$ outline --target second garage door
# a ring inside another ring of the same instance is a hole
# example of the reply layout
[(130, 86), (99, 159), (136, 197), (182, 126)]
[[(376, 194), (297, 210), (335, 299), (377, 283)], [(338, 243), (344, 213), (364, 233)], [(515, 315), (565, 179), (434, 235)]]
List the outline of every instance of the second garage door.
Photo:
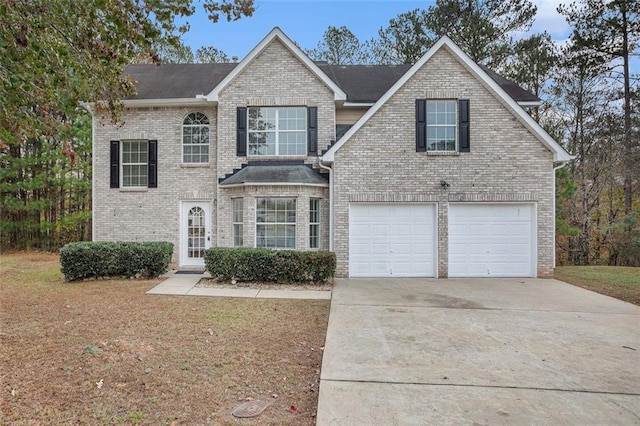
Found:
[(431, 277), (435, 276), (436, 245), (435, 206), (430, 204), (351, 204), (349, 212), (349, 276), (354, 277)]
[(533, 204), (450, 204), (449, 209), (449, 259), (448, 268), (450, 277), (535, 277), (535, 208)]

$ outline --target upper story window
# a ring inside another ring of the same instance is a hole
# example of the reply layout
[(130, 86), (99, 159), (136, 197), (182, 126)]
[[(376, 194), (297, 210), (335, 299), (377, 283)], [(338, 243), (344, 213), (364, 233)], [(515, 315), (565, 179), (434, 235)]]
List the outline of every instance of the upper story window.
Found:
[(200, 112), (189, 113), (184, 120), (182, 130), (183, 152), (183, 163), (205, 163), (209, 162), (209, 118), (204, 114)]
[(122, 187), (147, 187), (148, 181), (148, 146), (147, 141), (122, 141), (122, 152), (121, 167)]
[(158, 140), (124, 140), (122, 141), (114, 140), (110, 142), (110, 188), (157, 188), (157, 154)]
[(307, 107), (249, 107), (248, 112), (248, 154), (260, 156), (302, 156), (307, 155)]
[(458, 152), (470, 152), (470, 103), (468, 99), (449, 100), (445, 99), (432, 100), (416, 99), (416, 151), (446, 155), (452, 154), (457, 155)]
[(427, 146), (427, 151), (448, 151), (455, 152), (457, 144), (456, 130), (457, 128), (456, 100), (427, 100), (426, 104)]

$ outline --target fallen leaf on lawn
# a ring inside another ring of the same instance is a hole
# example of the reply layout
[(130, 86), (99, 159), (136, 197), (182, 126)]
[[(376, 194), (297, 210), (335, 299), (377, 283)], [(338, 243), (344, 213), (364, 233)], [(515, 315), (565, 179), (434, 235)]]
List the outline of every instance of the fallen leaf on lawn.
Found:
[(100, 389), (103, 387), (103, 379), (99, 379), (101, 380), (98, 382), (96, 382), (97, 388)]

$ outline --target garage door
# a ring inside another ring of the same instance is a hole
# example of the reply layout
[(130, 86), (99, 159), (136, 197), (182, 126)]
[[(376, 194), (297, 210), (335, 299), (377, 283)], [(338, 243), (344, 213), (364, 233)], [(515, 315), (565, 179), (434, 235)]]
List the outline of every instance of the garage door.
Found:
[(349, 273), (351, 277), (435, 277), (436, 243), (435, 206), (428, 204), (351, 204), (349, 214)]
[(450, 277), (532, 277), (536, 274), (535, 255), (535, 209), (533, 204), (450, 204), (449, 209), (449, 261), (448, 268)]

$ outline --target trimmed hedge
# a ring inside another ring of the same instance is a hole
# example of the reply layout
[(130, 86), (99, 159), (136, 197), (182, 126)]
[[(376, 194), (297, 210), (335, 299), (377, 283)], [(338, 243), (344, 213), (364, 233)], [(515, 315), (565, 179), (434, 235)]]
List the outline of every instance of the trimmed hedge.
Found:
[(235, 279), (241, 281), (277, 282), (281, 283), (292, 282), (323, 282), (331, 280), (334, 276), (336, 265), (336, 258), (334, 253), (326, 251), (310, 251), (274, 250), (263, 248), (218, 248), (207, 249), (204, 256), (206, 268), (213, 278), (224, 280)]
[(61, 270), (66, 280), (71, 281), (94, 277), (133, 277), (156, 278), (168, 270), (173, 251), (173, 244), (168, 242), (79, 242), (65, 245), (60, 251)]

